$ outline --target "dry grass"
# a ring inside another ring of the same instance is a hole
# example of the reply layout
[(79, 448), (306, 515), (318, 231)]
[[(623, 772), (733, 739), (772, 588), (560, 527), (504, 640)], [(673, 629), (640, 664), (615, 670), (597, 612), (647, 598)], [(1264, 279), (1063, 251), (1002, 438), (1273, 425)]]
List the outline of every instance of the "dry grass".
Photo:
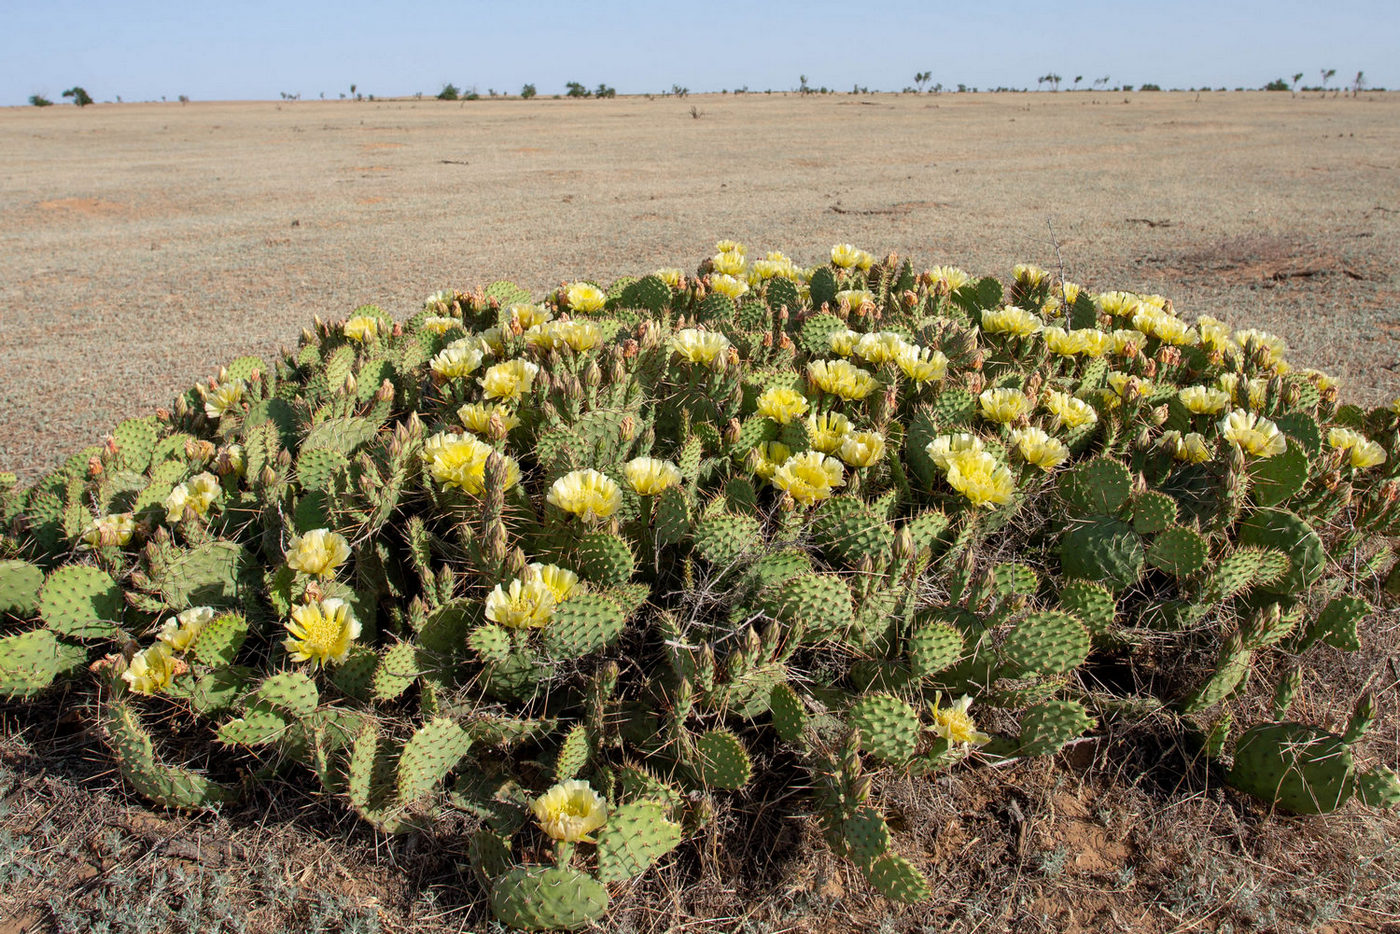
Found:
[[(1400, 94), (1318, 102), (1277, 95), (1056, 95), (981, 97), (706, 98), (698, 121), (677, 101), (159, 105), (1, 111), (0, 296), (8, 339), (0, 349), (0, 466), (31, 479), (122, 417), (147, 411), (228, 358), (290, 342), (314, 312), (333, 318), (368, 300), (403, 316), (431, 291), (509, 277), (539, 290), (572, 275), (608, 277), (701, 257), (720, 235), (816, 261), (830, 243), (846, 240), (991, 273), (1031, 259), (1094, 286), (1158, 290), (1185, 309), (1284, 334), (1299, 361), (1342, 374), (1353, 399), (1399, 395), (1400, 282), (1393, 260), (1400, 247)], [(1400, 928), (1400, 821), (1351, 807), (1327, 819), (1282, 818), (1222, 787), (1219, 773), (1163, 721), (1107, 719), (1108, 733), (1057, 758), (915, 782), (889, 772), (878, 783), (903, 849), (936, 880), (933, 904), (899, 909), (873, 896), (854, 871), (827, 853), (799, 797), (772, 781), (722, 805), (714, 826), (641, 882), (616, 890), (616, 931), (1014, 932), (1373, 931)], [(0, 706), (0, 931), (491, 931), (457, 826), (429, 836), (384, 840), (291, 777), (220, 815), (157, 814), (125, 794), (86, 718), (55, 699), (43, 706)], [(1304, 718), (1336, 726), (1362, 687), (1381, 688), (1383, 716), (1362, 750), (1365, 762), (1400, 762), (1400, 726), (1390, 659), (1400, 650), (1400, 626), (1392, 615), (1375, 620), (1362, 655), (1331, 654), (1299, 702)], [(1260, 676), (1242, 707), (1262, 710), (1270, 687)]]

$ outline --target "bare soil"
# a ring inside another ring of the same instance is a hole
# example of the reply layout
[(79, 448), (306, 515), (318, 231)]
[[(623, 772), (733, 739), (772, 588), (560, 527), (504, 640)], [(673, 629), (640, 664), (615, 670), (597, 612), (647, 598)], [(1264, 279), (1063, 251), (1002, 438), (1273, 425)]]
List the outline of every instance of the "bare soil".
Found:
[[(1019, 260), (1058, 269), (1092, 289), (1126, 288), (1167, 294), (1185, 314), (1207, 313), (1285, 336), (1295, 361), (1341, 376), (1347, 398), (1374, 403), (1400, 394), (1400, 93), (1324, 99), (1277, 94), (1060, 94), (977, 96), (717, 96), (650, 100), (138, 105), (0, 111), (0, 468), (33, 479), (124, 417), (144, 413), (237, 355), (291, 345), (314, 313), (333, 319), (368, 301), (405, 317), (431, 292), (509, 278), (533, 289), (699, 262), (721, 236), (817, 262), (836, 241), (1005, 276)], [(1150, 718), (1123, 721), (1056, 758), (914, 781), (888, 771), (876, 783), (901, 847), (936, 881), (932, 904), (891, 906), (823, 847), (813, 819), (777, 784), (724, 803), (712, 828), (639, 883), (613, 887), (615, 931), (1080, 932), (1400, 931), (1400, 820), (1352, 806), (1327, 818), (1287, 818), (1229, 791), (1189, 738)], [(387, 841), (289, 776), (221, 815), (158, 814), (123, 791), (85, 713), (53, 697), (47, 705), (0, 705), (0, 934), (80, 931), (433, 932), (493, 930), (457, 829)], [(1400, 764), (1400, 718), (1393, 704), (1400, 625), (1392, 612), (1373, 618), (1364, 653), (1330, 659), (1331, 694), (1305, 687), (1299, 716), (1336, 727), (1367, 683), (1385, 698), (1362, 762)]]

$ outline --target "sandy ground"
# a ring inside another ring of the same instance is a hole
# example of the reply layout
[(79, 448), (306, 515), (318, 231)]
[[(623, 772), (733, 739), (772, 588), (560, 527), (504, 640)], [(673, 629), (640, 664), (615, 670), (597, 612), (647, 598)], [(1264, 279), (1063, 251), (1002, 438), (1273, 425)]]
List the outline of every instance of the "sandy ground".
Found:
[(539, 291), (575, 276), (604, 280), (665, 265), (694, 266), (722, 236), (815, 263), (837, 241), (1005, 276), (1018, 260), (1058, 267), (1093, 289), (1128, 288), (1166, 293), (1188, 314), (1207, 313), (1286, 336), (1298, 362), (1336, 373), (1353, 399), (1375, 402), (1400, 393), (1400, 275), (1400, 93), (1322, 100), (1281, 94), (1042, 94), (1013, 95), (744, 96), (568, 101), (213, 103), (0, 109), (0, 466), (30, 480), (83, 444), (96, 443), (115, 419), (146, 412), (234, 356), (291, 345), (313, 314), (336, 318), (369, 301), (404, 317), (432, 291), (510, 278)]

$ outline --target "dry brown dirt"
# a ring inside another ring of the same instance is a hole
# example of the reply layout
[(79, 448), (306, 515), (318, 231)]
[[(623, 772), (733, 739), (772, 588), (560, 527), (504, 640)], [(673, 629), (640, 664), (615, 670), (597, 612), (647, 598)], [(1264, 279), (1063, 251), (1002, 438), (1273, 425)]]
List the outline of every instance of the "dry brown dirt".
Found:
[(577, 276), (604, 280), (669, 264), (693, 267), (722, 236), (815, 263), (839, 240), (1003, 277), (1020, 260), (1057, 268), (1094, 289), (1125, 288), (1166, 293), (1183, 309), (1275, 331), (1288, 339), (1297, 360), (1340, 375), (1351, 398), (1374, 402), (1400, 393), (1400, 155), (1400, 93), (1324, 99), (1275, 93), (1085, 93), (986, 95), (760, 95), (567, 101), (208, 103), (0, 109), (0, 450), (0, 468), (32, 479), (124, 417), (149, 411), (234, 356), (290, 345), (314, 313), (333, 319), (369, 301), (405, 317), (432, 291), (510, 278), (538, 291)]

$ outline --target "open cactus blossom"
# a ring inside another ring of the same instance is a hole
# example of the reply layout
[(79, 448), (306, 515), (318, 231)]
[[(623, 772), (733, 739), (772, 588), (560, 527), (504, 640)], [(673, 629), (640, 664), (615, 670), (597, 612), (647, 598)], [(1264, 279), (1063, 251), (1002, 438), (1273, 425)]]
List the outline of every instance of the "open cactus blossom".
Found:
[(566, 843), (593, 842), (590, 835), (607, 823), (609, 812), (606, 800), (591, 788), (587, 781), (572, 779), (558, 783), (531, 803), (531, 809), (541, 829), (553, 840)]
[(621, 487), (608, 476), (591, 468), (571, 472), (555, 481), (547, 496), (548, 502), (562, 510), (590, 521), (610, 518), (617, 512), (622, 503)]
[(361, 625), (346, 602), (337, 597), (293, 607), (291, 614), (292, 618), (284, 624), (288, 634), (283, 643), (292, 660), (298, 662), (310, 662), (313, 667), (344, 662), (361, 631)]
[(289, 542), (287, 554), (287, 565), (293, 569), (317, 577), (334, 577), (337, 569), (350, 558), (351, 550), (348, 541), (341, 535), (328, 529), (322, 528), (309, 531), (300, 536), (294, 536)]

